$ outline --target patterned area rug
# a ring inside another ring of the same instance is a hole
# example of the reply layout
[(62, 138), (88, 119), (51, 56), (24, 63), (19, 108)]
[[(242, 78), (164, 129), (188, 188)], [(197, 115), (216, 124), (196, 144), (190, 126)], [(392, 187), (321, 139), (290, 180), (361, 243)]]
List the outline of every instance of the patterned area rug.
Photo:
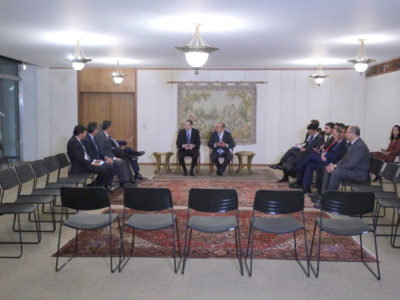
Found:
[(236, 171), (236, 166), (232, 175), (231, 176), (227, 170), (224, 174), (224, 176), (217, 176), (215, 167), (213, 174), (209, 173), (208, 169), (201, 169), (199, 174), (195, 173), (195, 177), (189, 176), (184, 176), (175, 172), (175, 168), (173, 168), (173, 171), (168, 173), (164, 169), (158, 174), (154, 175), (153, 179), (163, 179), (186, 180), (196, 181), (201, 180), (210, 180), (227, 181), (240, 180), (242, 181), (247, 180), (256, 181), (254, 180), (267, 181), (275, 181), (279, 179), (275, 173), (270, 169), (257, 169), (250, 173), (246, 169), (242, 170), (237, 174)]
[[(235, 240), (233, 232), (217, 234), (206, 234), (193, 231), (190, 257), (201, 258), (230, 258), (235, 257)], [(254, 246), (254, 257), (270, 259), (294, 259), (293, 240), (293, 234), (277, 235), (267, 234), (256, 231)], [(171, 230), (166, 230), (148, 232), (136, 231), (135, 236), (135, 247), (134, 256), (147, 257), (171, 257), (172, 253)], [(360, 261), (360, 245), (352, 237), (341, 237), (322, 233), (321, 261)], [(80, 232), (78, 236), (78, 246), (77, 257), (105, 257), (109, 255), (109, 232), (107, 228), (93, 231)], [(240, 211), (240, 232), (242, 251), (246, 251), (251, 211)], [(180, 242), (183, 250), (184, 235), (186, 220), (186, 210), (176, 210), (180, 238)], [(307, 239), (310, 247), (314, 219), (319, 216), (319, 212), (306, 212)], [(114, 222), (113, 229), (113, 255), (118, 257), (120, 248), (119, 243), (118, 225)], [(60, 249), (60, 255), (66, 257), (73, 253), (75, 245), (74, 237)], [(297, 242), (299, 257), (305, 259), (304, 235), (299, 231)], [(129, 253), (132, 237), (131, 229), (125, 229), (124, 238), (124, 246), (126, 254)], [(375, 261), (374, 257), (365, 250), (363, 255), (367, 261)], [(313, 259), (316, 260), (316, 247), (314, 246)], [(122, 209), (114, 210), (122, 216)], [(301, 220), (300, 215), (296, 215), (297, 220)]]
[[(279, 184), (275, 182), (267, 181), (230, 181), (208, 180), (201, 180), (197, 181), (191, 180), (156, 180), (147, 180), (140, 182), (140, 187), (155, 188), (167, 188), (171, 190), (173, 202), (174, 206), (187, 206), (189, 190), (192, 188), (212, 188), (216, 189), (220, 188), (229, 189), (235, 189), (238, 193), (239, 203), (239, 207), (253, 207), (254, 198), (256, 191), (261, 189), (280, 190), (288, 190), (289, 188), (287, 183), (283, 183)], [(123, 205), (123, 188), (117, 188), (110, 196), (111, 204), (119, 205)], [(306, 207), (312, 207), (311, 201), (306, 201)]]

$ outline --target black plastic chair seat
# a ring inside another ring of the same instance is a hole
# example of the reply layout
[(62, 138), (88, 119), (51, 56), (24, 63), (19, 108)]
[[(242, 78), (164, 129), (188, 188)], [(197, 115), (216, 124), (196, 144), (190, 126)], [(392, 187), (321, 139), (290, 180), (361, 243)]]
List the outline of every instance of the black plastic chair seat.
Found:
[(189, 220), (189, 227), (196, 230), (209, 233), (216, 233), (225, 232), (230, 230), (238, 226), (237, 219), (233, 216), (191, 216)]
[(358, 184), (356, 185), (352, 185), (352, 186), (351, 190), (355, 192), (378, 192), (383, 191), (383, 190), (381, 186), (371, 185), (362, 185)]
[[(136, 214), (129, 218), (129, 220), (124, 224), (126, 225), (136, 229), (145, 230), (157, 230), (165, 228), (173, 225), (173, 221), (171, 212), (167, 214), (154, 215), (144, 214)], [(174, 218), (175, 220), (175, 216), (174, 214)]]
[(68, 183), (83, 184), (87, 181), (86, 180), (85, 178), (77, 177), (61, 177), (63, 178), (59, 178), (56, 183)]
[(74, 183), (47, 183), (44, 188), (47, 189), (59, 189), (63, 187), (76, 187), (76, 184)]
[(32, 191), (31, 195), (40, 196), (60, 196), (60, 189), (50, 188), (51, 189), (44, 188), (40, 188)]
[(370, 184), (370, 182), (368, 181), (363, 182), (355, 181), (343, 181), (342, 180), (341, 185), (346, 186), (354, 186), (352, 185), (362, 186), (360, 185), (369, 186)]
[(349, 236), (353, 236), (362, 234), (367, 233), (371, 230), (367, 224), (358, 218), (334, 219), (322, 218), (322, 227), (319, 217), (316, 220), (321, 229), (329, 233), (337, 235)]
[(400, 200), (396, 195), (396, 198), (389, 199), (387, 198), (377, 199), (379, 205), (383, 207), (394, 208), (400, 207)]
[(92, 177), (95, 175), (92, 173), (80, 173), (78, 174), (70, 174), (69, 173), (68, 178), (83, 178), (87, 179)]
[(16, 201), (15, 202), (15, 203), (34, 204), (48, 204), (54, 201), (52, 196), (40, 196), (24, 195), (20, 195)]
[(69, 219), (64, 221), (64, 225), (75, 229), (86, 230), (92, 230), (104, 227), (110, 224), (115, 221), (118, 216), (119, 215), (115, 213), (111, 214), (111, 219), (108, 213), (106, 214), (82, 214), (81, 213), (70, 216)]
[(298, 221), (292, 216), (286, 217), (273, 218), (267, 217), (255, 217), (252, 221), (253, 227), (264, 232), (279, 234), (291, 233), (300, 230), (302, 228)]
[(393, 192), (386, 192), (382, 191), (380, 192), (374, 192), (375, 198), (376, 199), (397, 199), (399, 198), (397, 194)]
[(0, 215), (5, 214), (10, 214), (29, 213), (33, 213), (36, 209), (37, 208), (33, 205), (29, 204), (18, 204), (10, 203), (6, 203), (1, 205), (0, 206)]

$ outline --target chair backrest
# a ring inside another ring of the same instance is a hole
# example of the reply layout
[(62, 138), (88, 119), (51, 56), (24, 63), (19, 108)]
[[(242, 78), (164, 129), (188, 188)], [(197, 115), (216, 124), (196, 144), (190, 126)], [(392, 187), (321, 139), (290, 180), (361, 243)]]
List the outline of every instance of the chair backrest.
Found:
[(254, 204), (254, 210), (270, 214), (288, 214), (298, 212), (303, 210), (304, 206), (304, 195), (302, 191), (287, 191), (265, 190), (258, 190), (255, 195)]
[(69, 167), (70, 165), (70, 163), (65, 153), (60, 153), (56, 155), (56, 157), (59, 163), (61, 169), (62, 168)]
[(64, 207), (79, 210), (94, 210), (103, 208), (110, 207), (108, 195), (106, 189), (102, 187), (63, 187), (60, 189), (61, 195), (61, 202)]
[(165, 188), (124, 188), (124, 203), (125, 207), (130, 208), (135, 210), (146, 211), (160, 211), (174, 207), (173, 206), (171, 193), (169, 189)]
[(382, 178), (383, 178), (390, 181), (395, 181), (396, 176), (397, 172), (399, 169), (399, 165), (398, 165), (394, 163), (387, 163), (385, 167), (382, 172)]
[(60, 169), (60, 165), (57, 158), (54, 156), (47, 156), (49, 157), (45, 157), (44, 160), (45, 167), (46, 167), (49, 173), (51, 173)]
[(341, 215), (354, 216), (360, 216), (367, 213), (371, 213), (374, 209), (374, 204), (375, 198), (373, 192), (347, 192), (333, 191), (329, 191), (324, 194), (321, 204), (321, 209), (327, 212)]
[(226, 212), (238, 209), (238, 196), (236, 190), (232, 189), (208, 189), (192, 188), (189, 192), (188, 208), (200, 211), (207, 212)]
[(374, 174), (378, 174), (381, 170), (385, 162), (382, 160), (374, 158), (373, 157), (370, 166), (370, 173)]
[(19, 179), (16, 172), (13, 168), (9, 168), (0, 171), (0, 185), (2, 189), (3, 190), (7, 190), (13, 188), (17, 186), (19, 187), (20, 183)]
[(36, 177), (39, 178), (43, 176), (47, 176), (49, 172), (48, 171), (45, 165), (43, 160), (36, 160), (31, 163), (31, 165)]
[(27, 163), (23, 163), (25, 164), (22, 164), (15, 166), (15, 169), (18, 175), (19, 179), (21, 183), (25, 183), (35, 179), (35, 175), (31, 166), (31, 164)]

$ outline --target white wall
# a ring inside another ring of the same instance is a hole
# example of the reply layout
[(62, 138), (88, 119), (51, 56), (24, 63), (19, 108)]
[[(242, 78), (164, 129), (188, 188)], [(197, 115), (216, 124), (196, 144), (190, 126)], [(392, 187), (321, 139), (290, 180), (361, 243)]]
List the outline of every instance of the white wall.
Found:
[(23, 144), (23, 160), (33, 160), (57, 153), (66, 151), (66, 143), (72, 134), (73, 128), (77, 123), (77, 74), (75, 70), (41, 68), (29, 66), (27, 70), (22, 72), (23, 98), (22, 130)]
[[(249, 150), (257, 153), (253, 162), (263, 164), (276, 161), (287, 148), (304, 138), (305, 128), (310, 119), (318, 119), (321, 124), (329, 121), (333, 121), (359, 125), (363, 132), (364, 120), (365, 78), (352, 70), (332, 70), (326, 71), (330, 76), (319, 88), (308, 77), (311, 71), (295, 70), (213, 71), (201, 70), (197, 77), (193, 71), (179, 70), (138, 70), (137, 77), (138, 135), (138, 150), (146, 150), (146, 156), (140, 160), (144, 162), (153, 162), (152, 151), (175, 151), (175, 145), (177, 129), (177, 85), (165, 83), (172, 80), (185, 80), (235, 81), (239, 80), (250, 81), (267, 81), (269, 84), (257, 85), (257, 143), (253, 145), (238, 145), (235, 150)], [(202, 145), (202, 162), (208, 161), (208, 148)]]
[(389, 142), (390, 131), (393, 125), (400, 124), (400, 72), (398, 71), (372, 77), (369, 77), (366, 81), (365, 125), (365, 139), (371, 151), (375, 151), (388, 146)]

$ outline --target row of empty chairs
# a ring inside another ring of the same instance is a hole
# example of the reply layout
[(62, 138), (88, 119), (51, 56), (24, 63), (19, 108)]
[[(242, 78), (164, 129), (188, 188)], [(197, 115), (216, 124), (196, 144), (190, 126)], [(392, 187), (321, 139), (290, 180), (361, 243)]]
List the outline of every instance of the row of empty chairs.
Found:
[[(76, 230), (75, 252), (63, 265), (59, 264), (59, 254), (61, 238), (61, 225), (59, 234), (56, 264), (57, 271), (64, 267), (77, 253), (78, 230), (92, 230), (104, 227), (109, 227), (110, 240), (109, 238), (111, 272), (122, 271), (134, 253), (135, 231), (140, 230), (159, 230), (171, 227), (171, 241), (173, 245), (174, 272), (177, 273), (182, 262), (182, 274), (184, 273), (187, 260), (189, 256), (193, 230), (205, 233), (218, 233), (234, 231), (236, 250), (241, 275), (243, 275), (242, 253), (240, 235), (238, 200), (237, 192), (232, 189), (204, 189), (192, 188), (189, 193), (183, 252), (181, 252), (177, 218), (173, 208), (171, 192), (165, 188), (124, 188), (124, 206), (122, 222), (117, 213), (111, 211), (108, 195), (105, 189), (98, 187), (87, 187), (81, 188), (63, 187), (61, 191), (61, 200), (64, 209), (93, 210), (108, 208), (108, 213), (98, 214), (76, 214), (61, 224)], [(360, 239), (360, 254), (361, 260), (378, 280), (380, 279), (379, 259), (378, 255), (375, 231), (375, 217), (371, 228), (360, 218), (365, 214), (374, 212), (374, 194), (370, 192), (328, 192), (322, 201), (320, 215), (315, 221), (311, 246), (309, 251), (306, 233), (304, 211), (304, 194), (300, 191), (282, 191), (260, 190), (256, 192), (251, 220), (246, 252), (244, 260), (249, 275), (252, 275), (254, 235), (255, 230), (275, 234), (293, 234), (295, 258), (306, 275), (310, 277), (310, 270), (318, 277), (319, 269), (321, 242), (321, 235), (323, 231), (336, 235), (353, 236), (358, 235)], [(376, 264), (377, 272), (373, 271), (365, 261), (362, 245), (362, 235), (372, 231), (375, 244)], [(120, 238), (119, 259), (117, 266), (113, 267), (112, 248), (112, 222), (118, 222)], [(305, 265), (301, 263), (297, 252), (296, 235), (300, 231), (304, 236), (305, 258)], [(128, 226), (132, 231), (132, 239), (131, 248), (127, 257), (124, 247), (124, 230)], [(317, 265), (316, 269), (311, 265), (310, 261), (317, 228), (319, 228), (317, 251)], [(331, 219), (323, 216), (323, 212), (351, 216), (351, 218), (339, 218)], [(135, 210), (131, 217), (127, 218), (127, 209)], [(300, 223), (292, 214), (301, 213), (301, 219)], [(279, 217), (264, 216), (259, 214), (276, 215), (284, 215)]]

